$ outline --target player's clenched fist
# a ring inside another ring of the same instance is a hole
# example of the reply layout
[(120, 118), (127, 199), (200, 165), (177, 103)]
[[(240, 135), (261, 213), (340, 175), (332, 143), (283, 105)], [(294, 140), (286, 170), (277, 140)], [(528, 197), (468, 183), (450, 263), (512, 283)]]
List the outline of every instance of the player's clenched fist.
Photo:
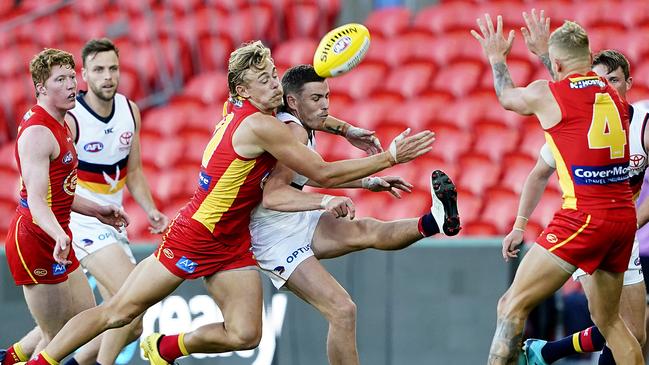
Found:
[(350, 198), (342, 196), (334, 196), (328, 195), (323, 198), (322, 204), (322, 208), (333, 215), (337, 218), (344, 217), (349, 217), (349, 219), (354, 219), (355, 215), (355, 209), (353, 201)]

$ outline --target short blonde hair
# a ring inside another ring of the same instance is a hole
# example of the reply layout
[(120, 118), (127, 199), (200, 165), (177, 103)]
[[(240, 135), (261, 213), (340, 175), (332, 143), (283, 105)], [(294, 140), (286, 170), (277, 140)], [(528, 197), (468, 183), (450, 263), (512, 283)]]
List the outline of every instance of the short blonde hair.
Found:
[(75, 67), (75, 63), (72, 54), (58, 49), (46, 48), (31, 59), (30, 64), (30, 71), (34, 85), (35, 86), (39, 83), (44, 84), (46, 80), (50, 77), (54, 66), (68, 66), (73, 70)]
[(548, 45), (552, 47), (553, 46), (558, 48), (562, 54), (566, 54), (575, 57), (586, 57), (590, 56), (589, 40), (586, 31), (577, 23), (570, 21), (565, 21), (563, 25), (550, 34)]
[(245, 71), (250, 69), (263, 70), (267, 61), (273, 62), (269, 48), (265, 47), (261, 41), (254, 41), (243, 45), (232, 52), (229, 59), (228, 72), (228, 84), (230, 95), (233, 97), (237, 96), (236, 87), (244, 83), (244, 75)]

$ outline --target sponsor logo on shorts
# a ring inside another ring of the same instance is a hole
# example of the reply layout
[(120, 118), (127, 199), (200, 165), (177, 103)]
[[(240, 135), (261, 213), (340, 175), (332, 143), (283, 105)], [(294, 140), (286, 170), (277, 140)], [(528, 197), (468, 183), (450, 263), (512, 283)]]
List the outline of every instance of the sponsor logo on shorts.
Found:
[(70, 151), (69, 151), (63, 156), (62, 161), (62, 163), (65, 164), (70, 164), (73, 160), (73, 153)]
[(109, 231), (104, 231), (104, 232), (98, 235), (97, 238), (98, 240), (102, 241), (110, 238), (114, 238), (115, 236), (115, 234), (113, 232)]
[(550, 233), (546, 235), (546, 238), (549, 243), (554, 243), (558, 242), (558, 239), (556, 235), (551, 233)]
[(37, 276), (42, 277), (47, 275), (47, 273), (48, 273), (46, 269), (38, 268), (33, 271), (33, 273)]
[(174, 258), (174, 254), (172, 250), (168, 248), (164, 248), (166, 249), (163, 249), (163, 253), (168, 259), (172, 259)]
[(278, 266), (274, 268), (273, 271), (278, 273), (280, 275), (284, 273), (285, 271), (285, 267), (283, 266)]
[(74, 195), (75, 193), (76, 188), (77, 184), (77, 170), (75, 169), (70, 172), (70, 174), (64, 179), (63, 184), (63, 189), (66, 194), (70, 195)]
[(571, 166), (575, 182), (578, 185), (604, 185), (626, 181), (629, 177), (629, 166), (626, 162), (622, 164), (615, 164), (604, 166)]
[(212, 177), (208, 175), (201, 171), (199, 174), (199, 188), (203, 189), (204, 190), (208, 190), (211, 182)]
[(95, 242), (93, 240), (86, 238), (82, 239), (81, 242), (82, 242), (84, 247), (86, 247), (91, 245)]
[(52, 273), (54, 276), (58, 276), (66, 273), (66, 269), (65, 265), (55, 263), (53, 264), (52, 265)]
[(176, 266), (182, 270), (186, 272), (191, 274), (191, 273), (195, 272), (196, 268), (197, 268), (198, 264), (188, 259), (184, 256), (177, 261)]
[(349, 47), (352, 43), (352, 39), (348, 36), (344, 36), (334, 43), (333, 47), (333, 51), (336, 55), (341, 53)]
[(308, 245), (299, 248), (294, 251), (291, 255), (286, 258), (286, 262), (289, 263), (293, 262), (297, 257), (304, 253), (306, 253), (310, 251), (311, 249), (310, 244), (306, 244)]
[(103, 143), (98, 141), (94, 141), (96, 142), (90, 142), (84, 145), (84, 150), (87, 152), (94, 153), (102, 151), (104, 147)]

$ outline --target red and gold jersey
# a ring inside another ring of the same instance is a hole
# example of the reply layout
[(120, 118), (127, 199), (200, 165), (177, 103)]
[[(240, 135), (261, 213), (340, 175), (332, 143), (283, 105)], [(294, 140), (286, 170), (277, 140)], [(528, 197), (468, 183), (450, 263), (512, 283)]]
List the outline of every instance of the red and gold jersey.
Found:
[(562, 112), (562, 120), (556, 125), (546, 130), (545, 137), (555, 160), (560, 183), (563, 193), (563, 208), (589, 211), (616, 208), (634, 208), (629, 180), (629, 144), (628, 139), (629, 123), (628, 106), (608, 83), (591, 71), (585, 75), (573, 74), (558, 82), (550, 82), (549, 86)]
[[(44, 109), (40, 106), (36, 105), (27, 112), (20, 124), (17, 139), (19, 139), (25, 129), (31, 126), (40, 125), (47, 127), (52, 133), (58, 143), (60, 152), (57, 158), (50, 161), (49, 170), (48, 190), (46, 199), (59, 224), (65, 229), (69, 224), (71, 209), (74, 198), (77, 181), (77, 171), (78, 161), (73, 139), (67, 124), (58, 122)], [(20, 201), (18, 212), (27, 217), (31, 217), (27, 201), (27, 190), (21, 181)], [(16, 142), (15, 155), (19, 171), (22, 176), (21, 163)]]
[(251, 210), (260, 203), (262, 198), (262, 181), (270, 172), (275, 165), (276, 159), (266, 152), (256, 158), (250, 159), (238, 155), (233, 148), (232, 139), (234, 133), (245, 118), (260, 111), (247, 101), (229, 101), (225, 105), (223, 119), (216, 125), (214, 133), (204, 152), (198, 179), (198, 186), (191, 201), (178, 213), (191, 222), (196, 241), (205, 240), (216, 240), (229, 245), (250, 245), (249, 223)]

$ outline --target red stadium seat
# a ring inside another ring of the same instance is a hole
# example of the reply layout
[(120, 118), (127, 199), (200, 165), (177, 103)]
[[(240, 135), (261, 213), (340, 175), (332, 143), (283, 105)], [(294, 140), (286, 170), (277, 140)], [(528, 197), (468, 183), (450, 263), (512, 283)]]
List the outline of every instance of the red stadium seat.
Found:
[(428, 62), (428, 63), (441, 65), (445, 64), (447, 60), (442, 60), (440, 53), (446, 53), (447, 51), (443, 49), (446, 44), (441, 37), (438, 38), (426, 33), (414, 32), (410, 32), (402, 35), (399, 37), (406, 40), (410, 43), (407, 61), (410, 62)]
[(530, 173), (536, 164), (536, 160), (528, 155), (514, 152), (515, 153), (510, 153), (503, 157), (501, 165), (502, 165), (503, 174), (500, 185), (513, 191), (518, 194), (521, 193), (524, 183)]
[(626, 20), (620, 16), (621, 4), (617, 3), (612, 3), (605, 0), (598, 0), (596, 1), (590, 1), (588, 7), (578, 6), (573, 6), (573, 19), (588, 30), (589, 34), (593, 27), (602, 26), (613, 26), (623, 30), (625, 26), (624, 21)]
[(385, 65), (393, 68), (402, 66), (405, 61), (410, 58), (410, 54), (412, 50), (411, 44), (408, 38), (394, 37), (396, 38), (384, 39), (372, 39), (370, 47), (364, 59), (363, 63), (376, 63)]
[[(390, 106), (385, 104), (383, 101), (371, 99), (357, 102), (353, 104), (336, 114), (336, 116), (343, 120), (347, 121), (356, 126), (371, 130), (375, 130), (379, 127), (385, 116), (390, 108)], [(382, 140), (383, 143), (387, 142)]]
[(221, 106), (221, 110), (223, 103), (227, 100), (229, 92), (227, 85), (227, 73), (216, 71), (214, 72), (207, 72), (196, 75), (187, 83), (183, 89), (182, 94), (175, 99), (191, 98), (199, 101), (206, 106)]
[(526, 154), (535, 160), (539, 156), (539, 152), (541, 148), (545, 142), (545, 137), (540, 125), (537, 120), (531, 120), (522, 124), (520, 131), (521, 137), (521, 142), (518, 151), (522, 153)]
[[(416, 160), (409, 164), (404, 165), (413, 171), (413, 174), (408, 181), (413, 184), (415, 189), (429, 193), (431, 173), (436, 170), (443, 170), (455, 183), (459, 172), (459, 167), (457, 161), (446, 161), (437, 154), (433, 151), (416, 159)], [(391, 169), (383, 174), (394, 174)]]
[(459, 177), (454, 180), (461, 189), (469, 191), (478, 196), (484, 196), (482, 191), (496, 184), (500, 175), (501, 165), (491, 161), (488, 156), (471, 153), (466, 153), (458, 158), (457, 162), (463, 169), (459, 173)]
[(8, 202), (14, 204), (14, 209), (19, 199), (20, 185), (20, 177), (17, 171), (4, 170), (0, 170), (0, 183), (3, 187), (0, 191), (0, 201)]
[(353, 99), (366, 99), (372, 92), (383, 84), (385, 75), (385, 69), (383, 66), (374, 64), (362, 64), (353, 71), (339, 77), (329, 79), (328, 82), (332, 94), (346, 94)]
[(402, 67), (393, 69), (389, 74), (385, 86), (386, 90), (398, 93), (407, 99), (417, 96), (427, 88), (434, 73), (434, 65), (427, 63), (421, 63), (417, 64), (409, 64)]
[(617, 14), (621, 13), (621, 17), (625, 22), (626, 25), (631, 29), (636, 29), (641, 26), (649, 25), (649, 5), (646, 1), (640, 0), (633, 0), (631, 1), (626, 1), (618, 3), (619, 8), (620, 9), (613, 14)]
[(546, 189), (539, 203), (532, 214), (530, 220), (537, 222), (540, 226), (547, 226), (552, 219), (554, 213), (560, 209), (562, 204), (562, 194), (556, 190), (552, 189)]
[(451, 101), (451, 97), (447, 94), (431, 95), (426, 95), (422, 94), (416, 98), (401, 102), (394, 106), (389, 108), (384, 120), (392, 124), (400, 124), (411, 128), (415, 131), (419, 131), (425, 129), (434, 129), (436, 119), (439, 112), (447, 107)]
[(466, 223), (462, 223), (462, 229), (459, 235), (462, 237), (475, 236), (479, 236), (486, 237), (495, 236), (499, 234), (497, 227), (490, 223), (481, 221), (473, 221)]
[(123, 10), (127, 11), (129, 13), (134, 16), (137, 16), (145, 14), (145, 12), (151, 10), (154, 6), (157, 0), (144, 0), (140, 1), (120, 0), (114, 0), (115, 5)]
[(507, 234), (510, 230), (517, 214), (519, 200), (518, 195), (511, 191), (503, 188), (492, 188), (485, 192), (483, 196), (485, 200), (483, 214), (482, 212), (481, 220), (493, 224), (498, 230), (499, 234)]
[(476, 27), (476, 19), (480, 14), (477, 7), (473, 4), (461, 2), (455, 3), (446, 3), (431, 5), (420, 10), (416, 15), (413, 22), (413, 28), (417, 30), (430, 32), (437, 34), (444, 34), (449, 31), (456, 30), (466, 31)]
[(385, 220), (389, 219), (389, 209), (385, 209), (392, 203), (392, 198), (387, 194), (383, 194), (367, 192), (364, 192), (359, 198), (354, 201), (357, 217), (372, 217)]
[(197, 108), (195, 105), (187, 104), (187, 107), (179, 105), (157, 107), (149, 110), (144, 114), (142, 124), (142, 129), (148, 131), (156, 133), (162, 136), (177, 136), (187, 123), (187, 120), (191, 117), (187, 114), (193, 113)]
[(479, 218), (483, 204), (482, 199), (469, 191), (460, 190), (458, 193), (458, 198), (457, 203), (461, 221), (463, 222), (462, 226), (466, 225), (464, 223), (472, 222)]
[(227, 71), (228, 60), (231, 52), (234, 50), (233, 42), (230, 38), (224, 35), (217, 36), (207, 35), (199, 39), (198, 55), (202, 71)]
[(501, 159), (504, 154), (513, 150), (517, 145), (519, 140), (518, 131), (505, 125), (489, 122), (480, 122), (475, 125), (473, 131), (475, 139), (473, 151), (489, 156), (492, 160), (497, 161)]
[(267, 45), (273, 45), (277, 39), (278, 28), (279, 24), (274, 21), (274, 16), (272, 7), (261, 4), (245, 6), (235, 12), (229, 14), (229, 16), (216, 23), (217, 31), (221, 34), (227, 35), (232, 41), (236, 45), (254, 40), (261, 40)]
[(437, 123), (430, 126), (430, 128), (435, 134), (436, 139), (433, 145), (433, 153), (438, 156), (442, 157), (445, 161), (452, 162), (458, 162), (459, 157), (465, 153), (471, 148), (473, 138), (470, 132), (465, 131), (453, 125)]
[(280, 67), (289, 68), (301, 64), (312, 64), (315, 51), (318, 44), (314, 39), (304, 38), (297, 38), (280, 43), (273, 51), (272, 54), (276, 66)]
[(321, 10), (317, 4), (313, 3), (299, 3), (299, 2), (285, 8), (286, 35), (289, 39), (295, 37), (302, 37), (314, 39), (318, 39), (326, 29), (322, 29), (322, 25), (324, 25), (321, 21), (322, 17)]
[(389, 38), (394, 36), (403, 34), (408, 29), (410, 22), (411, 13), (409, 9), (405, 7), (389, 7), (375, 10), (370, 13), (365, 23), (373, 37), (378, 36), (385, 38)]
[(457, 97), (461, 97), (466, 95), (476, 88), (480, 80), (480, 76), (482, 73), (483, 65), (475, 62), (464, 61), (451, 64), (439, 71), (431, 84), (432, 90), (448, 90)]

